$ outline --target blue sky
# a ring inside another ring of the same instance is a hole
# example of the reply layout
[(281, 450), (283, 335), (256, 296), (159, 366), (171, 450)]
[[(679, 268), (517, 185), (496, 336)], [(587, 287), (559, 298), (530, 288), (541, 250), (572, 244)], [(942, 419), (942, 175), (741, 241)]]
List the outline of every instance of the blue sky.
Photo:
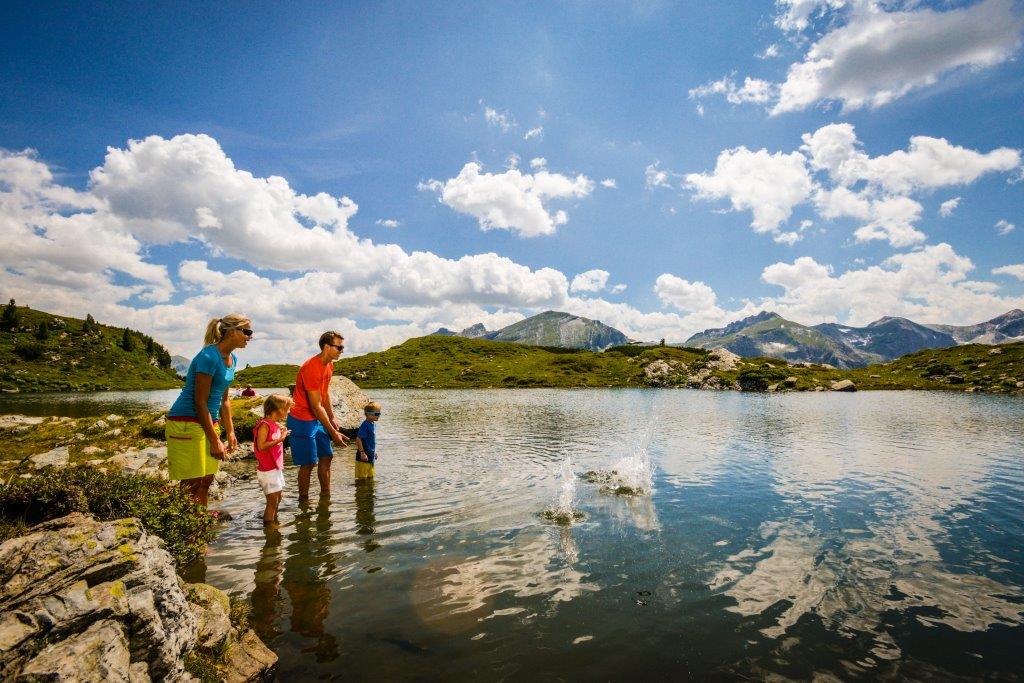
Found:
[(800, 322), (866, 323), (883, 315), (903, 315), (922, 322), (973, 323), (1024, 305), (1023, 69), (1020, 62), (1024, 6), (1015, 0), (928, 3), (855, 0), (782, 0), (731, 4), (658, 2), (271, 4), (5, 3), (0, 12), (0, 228), (10, 249), (0, 259), (2, 293), (39, 308), (145, 329), (182, 355), (194, 353), (206, 318), (237, 310), (251, 316), (260, 335), (246, 353), (250, 362), (299, 361), (322, 328), (342, 327), (355, 353), (379, 349), (443, 326), (459, 329), (480, 320), (493, 329), (549, 307), (599, 319), (637, 338), (679, 340), (768, 307)]

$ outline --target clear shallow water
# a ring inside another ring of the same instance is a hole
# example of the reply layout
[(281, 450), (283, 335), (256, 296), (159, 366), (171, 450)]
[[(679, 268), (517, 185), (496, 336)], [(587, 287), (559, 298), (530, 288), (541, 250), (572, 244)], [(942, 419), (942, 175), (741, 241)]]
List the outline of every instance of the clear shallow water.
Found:
[[(374, 484), (354, 486), (350, 451), (336, 459), (332, 497), (299, 508), (294, 499), (296, 469), (289, 467), (281, 529), (265, 533), (259, 520), (263, 499), (254, 481), (237, 483), (223, 505), (237, 516), (216, 541), (195, 577), (250, 600), (257, 631), (281, 658), (280, 678), (555, 679), (811, 677), (1020, 678), (1019, 651), (1024, 638), (1024, 402), (1014, 398), (932, 393), (894, 393), (752, 395), (674, 390), (391, 391), (372, 392), (385, 404), (377, 435), (381, 455)], [(631, 497), (609, 495), (580, 477), (568, 487), (563, 465), (569, 457), (574, 474), (625, 466), (647, 457), (649, 494)], [(547, 523), (538, 513), (564, 504), (571, 487), (569, 507), (586, 517), (568, 528)]]

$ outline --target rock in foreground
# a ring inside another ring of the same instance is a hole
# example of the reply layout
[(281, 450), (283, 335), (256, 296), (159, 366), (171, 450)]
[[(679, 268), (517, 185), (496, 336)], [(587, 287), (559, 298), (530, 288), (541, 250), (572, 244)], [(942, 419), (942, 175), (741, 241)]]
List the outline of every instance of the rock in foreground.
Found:
[[(222, 634), (213, 647), (233, 658), (232, 650), (257, 649), (243, 658), (264, 663), (262, 667), (250, 669), (244, 678), (227, 674), (227, 680), (259, 680), (273, 676), (277, 657), (246, 631), (241, 634), (229, 623), (226, 611), (214, 612), (188, 597), (217, 593), (225, 604), (228, 597), (212, 588), (191, 589), (177, 577), (172, 560), (159, 538), (146, 533), (134, 518), (101, 523), (79, 512), (34, 526), (28, 534), (0, 544), (0, 667), (6, 680), (51, 680), (106, 681), (192, 680), (184, 665), (186, 655), (201, 654), (210, 648), (210, 633)], [(214, 614), (217, 624), (200, 617)]]

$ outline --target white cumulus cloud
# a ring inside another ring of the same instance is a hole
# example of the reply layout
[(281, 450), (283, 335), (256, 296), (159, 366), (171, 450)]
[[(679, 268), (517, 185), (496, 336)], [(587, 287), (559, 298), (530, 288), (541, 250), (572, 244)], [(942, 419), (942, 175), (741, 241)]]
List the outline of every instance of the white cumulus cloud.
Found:
[(797, 258), (791, 263), (779, 262), (766, 267), (761, 278), (767, 283), (779, 286), (785, 291), (783, 295), (762, 300), (758, 305), (800, 322), (836, 321), (854, 325), (863, 325), (886, 315), (907, 317), (918, 322), (939, 322), (953, 324), (970, 324), (989, 318), (1024, 304), (1024, 297), (1002, 297), (997, 294), (998, 287), (993, 283), (968, 280), (968, 276), (975, 266), (970, 259), (958, 254), (949, 244), (942, 243), (889, 257), (880, 265), (834, 274), (833, 268), (806, 256)]
[(380, 226), (388, 228), (396, 228), (400, 226), (400, 221), (393, 219), (378, 219), (375, 223)]
[(606, 271), (598, 269), (593, 269), (576, 275), (573, 279), (570, 286), (570, 291), (575, 292), (597, 292), (605, 289), (610, 273)]
[(503, 229), (513, 231), (524, 237), (553, 234), (557, 228), (569, 221), (565, 210), (550, 211), (546, 204), (552, 200), (587, 197), (592, 191), (595, 183), (582, 174), (572, 177), (541, 170), (532, 175), (513, 168), (501, 173), (486, 173), (478, 162), (468, 162), (457, 176), (445, 181), (431, 180), (420, 185), (420, 189), (439, 192), (439, 201), (458, 212), (475, 217), (483, 230)]
[(826, 171), (836, 183), (847, 186), (863, 181), (886, 192), (897, 193), (972, 183), (986, 173), (1010, 171), (1021, 166), (1021, 154), (1019, 150), (1003, 147), (984, 153), (951, 144), (946, 139), (923, 136), (912, 136), (907, 150), (898, 150), (886, 155), (871, 157), (859, 149), (859, 142), (852, 124), (829, 124), (814, 132), (803, 135), (803, 150), (807, 152), (814, 168)]
[[(777, 0), (778, 13), (774, 23), (797, 45), (807, 45), (802, 58), (789, 66), (785, 79), (779, 84), (747, 75), (740, 87), (730, 75), (690, 90), (691, 97), (721, 96), (733, 104), (750, 103), (764, 106), (773, 115), (804, 110), (821, 103), (839, 102), (845, 110), (881, 107), (917, 89), (933, 85), (952, 72), (966, 70), (977, 71), (1011, 60), (1020, 48), (1024, 16), (1012, 0), (987, 0), (942, 10), (932, 9), (916, 1), (842, 0)], [(758, 57), (768, 57), (767, 50)]]
[(806, 167), (804, 157), (798, 152), (787, 154), (780, 152), (773, 154), (764, 149), (753, 152), (742, 146), (720, 152), (713, 173), (693, 173), (685, 175), (685, 183), (695, 194), (696, 199), (710, 200), (729, 199), (734, 210), (751, 210), (753, 218), (751, 226), (757, 233), (776, 233), (781, 224), (788, 220), (794, 207), (804, 202), (812, 192), (813, 184)]
[(1004, 219), (1000, 219), (995, 225), (1000, 235), (1006, 235), (1015, 230), (1016, 226), (1012, 223)]
[(1011, 276), (1019, 280), (1024, 281), (1024, 264), (1013, 264), (994, 268), (991, 272), (997, 275), (1006, 275)]
[[(774, 114), (805, 109), (822, 100), (837, 100), (847, 109), (882, 106), (917, 88), (934, 84), (946, 73), (959, 68), (979, 69), (1004, 62), (1016, 52), (1021, 42), (1022, 19), (1011, 0), (983, 0), (975, 4), (945, 11), (917, 7), (909, 10), (886, 11), (882, 3), (868, 2), (856, 3), (845, 24), (831, 30), (811, 45), (802, 61), (791, 65), (785, 81), (779, 87), (779, 98), (772, 110)], [(798, 17), (792, 23), (792, 27), (806, 26), (806, 21)], [(791, 3), (796, 7), (821, 3)]]
[(716, 295), (712, 288), (700, 281), (692, 282), (674, 275), (665, 273), (657, 277), (653, 290), (663, 304), (672, 306), (678, 309), (689, 312), (702, 311), (715, 308), (716, 304)]
[[(803, 238), (802, 231), (782, 230), (795, 208), (810, 200), (822, 219), (852, 218), (861, 221), (854, 234), (858, 241), (884, 240), (896, 247), (907, 247), (923, 242), (927, 236), (915, 226), (920, 222), (924, 207), (909, 195), (944, 187), (969, 185), (987, 174), (1021, 169), (1021, 151), (1007, 147), (981, 152), (952, 144), (945, 139), (914, 135), (907, 149), (872, 157), (862, 150), (853, 125), (843, 123), (823, 126), (812, 133), (804, 133), (799, 151), (770, 153), (764, 149), (753, 152), (744, 147), (724, 150), (719, 154), (714, 172), (687, 174), (685, 186), (694, 192), (694, 198), (704, 200), (729, 199), (733, 210), (751, 210), (754, 231), (772, 234), (775, 241), (791, 245)], [(653, 165), (647, 168), (648, 184), (668, 183), (668, 174)], [(940, 214), (949, 215), (960, 202), (960, 196), (943, 204)]]

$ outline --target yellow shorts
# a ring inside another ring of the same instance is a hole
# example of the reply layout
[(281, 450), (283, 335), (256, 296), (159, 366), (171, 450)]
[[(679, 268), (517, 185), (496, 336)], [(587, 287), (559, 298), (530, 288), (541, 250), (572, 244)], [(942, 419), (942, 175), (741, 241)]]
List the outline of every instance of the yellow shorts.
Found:
[(355, 478), (374, 478), (374, 465), (371, 463), (356, 460), (355, 463)]
[(165, 427), (168, 455), (168, 471), (170, 480), (182, 480), (198, 478), (218, 473), (220, 463), (210, 455), (210, 444), (203, 429), (198, 423), (167, 420)]

